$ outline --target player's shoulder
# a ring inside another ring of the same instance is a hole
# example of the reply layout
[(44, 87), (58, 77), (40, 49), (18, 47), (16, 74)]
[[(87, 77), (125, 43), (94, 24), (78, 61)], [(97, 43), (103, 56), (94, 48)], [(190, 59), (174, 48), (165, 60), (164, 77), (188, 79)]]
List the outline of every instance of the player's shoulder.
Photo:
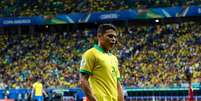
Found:
[(115, 56), (111, 51), (110, 55), (115, 58), (116, 58), (116, 54)]
[(89, 49), (84, 52), (84, 55), (93, 55), (95, 52), (95, 48), (93, 47)]
[(112, 54), (112, 58), (116, 61), (118, 61), (117, 56), (116, 56)]
[(34, 87), (38, 84), (35, 83), (33, 83), (33, 87)]

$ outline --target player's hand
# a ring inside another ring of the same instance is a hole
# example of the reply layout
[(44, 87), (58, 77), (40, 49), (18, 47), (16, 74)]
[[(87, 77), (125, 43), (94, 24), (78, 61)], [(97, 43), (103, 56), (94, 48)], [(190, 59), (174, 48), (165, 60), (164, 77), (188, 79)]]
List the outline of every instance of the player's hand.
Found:
[(90, 98), (89, 96), (89, 101), (98, 101), (95, 96), (91, 96)]
[(47, 98), (48, 96), (46, 93), (45, 97)]

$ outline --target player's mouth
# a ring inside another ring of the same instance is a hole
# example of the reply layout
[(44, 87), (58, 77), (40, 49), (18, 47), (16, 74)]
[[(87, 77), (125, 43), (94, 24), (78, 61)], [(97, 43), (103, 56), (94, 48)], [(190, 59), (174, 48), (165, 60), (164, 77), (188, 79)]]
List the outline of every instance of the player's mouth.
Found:
[(115, 41), (111, 41), (110, 44), (112, 46), (114, 46), (116, 42)]
[(115, 41), (111, 41), (110, 44), (115, 44)]

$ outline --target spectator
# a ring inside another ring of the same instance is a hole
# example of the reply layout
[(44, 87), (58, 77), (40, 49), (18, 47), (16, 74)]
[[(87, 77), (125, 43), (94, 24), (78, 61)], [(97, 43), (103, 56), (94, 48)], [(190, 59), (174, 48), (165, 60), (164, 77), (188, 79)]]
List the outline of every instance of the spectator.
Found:
[(135, 9), (133, 8), (139, 9), (143, 9), (161, 7), (169, 7), (182, 6), (199, 5), (201, 4), (200, 0), (189, 0), (191, 1), (185, 0), (178, 0), (174, 1), (164, 0), (149, 0), (145, 2), (146, 1), (139, 0), (141, 1), (131, 0), (75, 0), (32, 0), (34, 1), (28, 0), (1, 0), (0, 3), (0, 7), (2, 8), (0, 11), (0, 17), (7, 17), (26, 16), (31, 16), (46, 15), (50, 15), (65, 14), (77, 12), (88, 12), (107, 11), (116, 10)]

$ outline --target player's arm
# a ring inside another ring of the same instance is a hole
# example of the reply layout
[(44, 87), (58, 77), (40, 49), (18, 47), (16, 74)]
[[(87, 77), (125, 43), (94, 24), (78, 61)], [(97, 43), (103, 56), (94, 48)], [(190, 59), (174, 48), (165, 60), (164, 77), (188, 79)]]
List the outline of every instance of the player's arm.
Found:
[(33, 87), (31, 93), (31, 97), (32, 99), (34, 97), (34, 93), (35, 91)]
[[(118, 97), (118, 101), (124, 101), (124, 97), (123, 88), (120, 82), (121, 78), (119, 68), (118, 68), (116, 72), (117, 76), (117, 85)], [(117, 58), (115, 58), (117, 65), (118, 66), (119, 65), (118, 62)]]
[(97, 101), (95, 97), (92, 93), (91, 89), (89, 85), (88, 79), (90, 75), (91, 74), (84, 73), (80, 73), (80, 85), (86, 96), (89, 100), (90, 101)]
[(46, 98), (48, 96), (47, 92), (43, 89), (42, 91)]
[(123, 89), (120, 82), (118, 80), (117, 84), (118, 94), (118, 101), (124, 101), (124, 98)]

